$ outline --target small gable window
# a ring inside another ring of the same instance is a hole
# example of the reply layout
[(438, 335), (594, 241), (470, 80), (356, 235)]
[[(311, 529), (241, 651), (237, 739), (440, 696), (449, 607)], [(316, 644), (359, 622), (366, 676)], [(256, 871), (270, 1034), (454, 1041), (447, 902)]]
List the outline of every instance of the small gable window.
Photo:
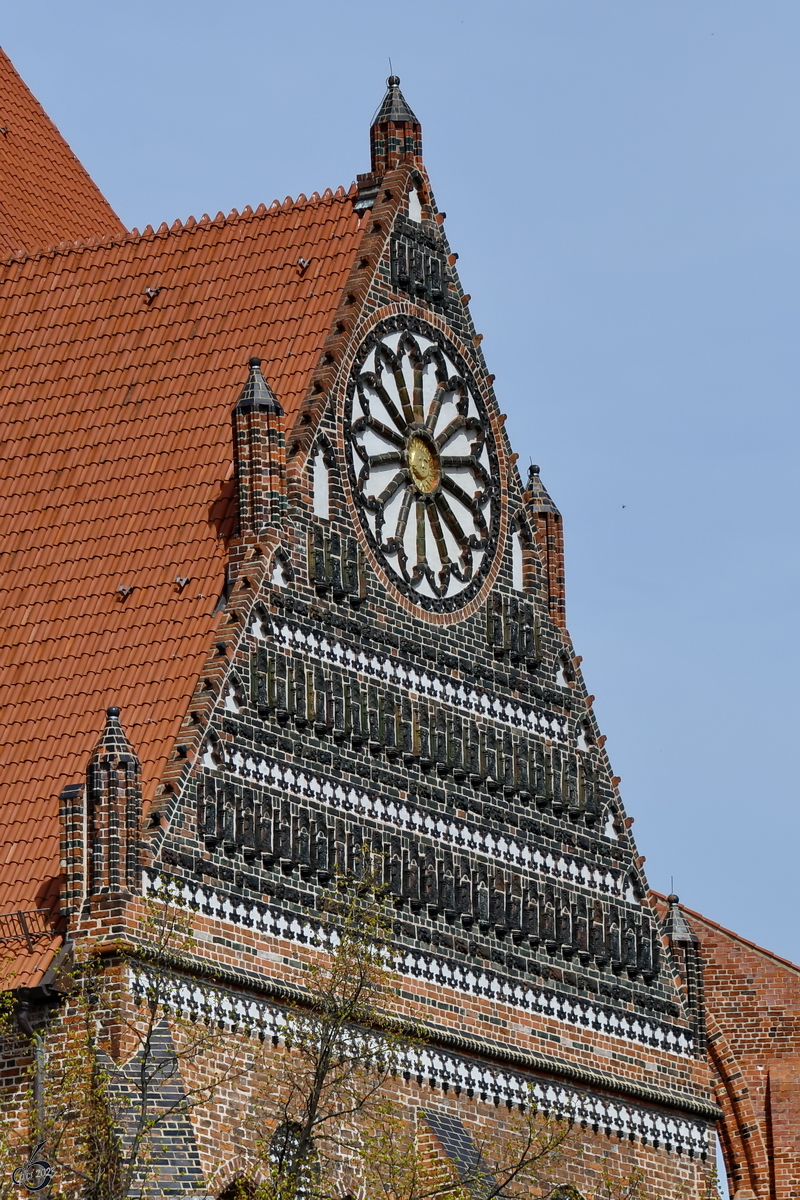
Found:
[(512, 585), (514, 590), (522, 592), (525, 590), (524, 569), (524, 550), (521, 535), (519, 529), (514, 529), (512, 533)]
[(410, 220), (419, 223), (422, 221), (422, 205), (419, 193), (416, 189), (412, 188), (408, 196), (408, 216)]
[(291, 565), (289, 555), (283, 547), (279, 546), (274, 552), (270, 566), (270, 581), (274, 587), (289, 587), (294, 577), (294, 572)]
[(575, 671), (572, 663), (568, 656), (564, 654), (559, 654), (556, 659), (555, 666), (555, 680), (556, 684), (562, 687), (571, 687), (575, 680)]
[(237, 714), (241, 712), (245, 702), (244, 694), (239, 680), (231, 676), (225, 695), (225, 707), (227, 711)]
[(330, 519), (330, 475), (328, 455), (322, 445), (317, 444), (312, 460), (312, 472), (313, 512), (315, 516), (325, 519)]
[(283, 587), (287, 587), (288, 581), (285, 562), (276, 554), (273, 559), (271, 575), (271, 582), (274, 586)]
[(510, 542), (511, 554), (512, 586), (514, 590), (523, 593), (530, 590), (532, 581), (530, 574), (530, 550), (531, 541), (527, 524), (522, 514), (517, 514), (511, 524)]
[(588, 751), (595, 743), (594, 737), (589, 723), (584, 721), (578, 724), (576, 732), (576, 744), (578, 749), (582, 751)]

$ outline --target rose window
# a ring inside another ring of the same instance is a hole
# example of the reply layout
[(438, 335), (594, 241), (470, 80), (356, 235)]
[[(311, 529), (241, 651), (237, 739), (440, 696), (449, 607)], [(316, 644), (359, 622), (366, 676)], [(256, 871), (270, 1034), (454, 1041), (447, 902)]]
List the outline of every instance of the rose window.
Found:
[(488, 568), (496, 536), (498, 508), (496, 459), (490, 423), (471, 375), (457, 351), (436, 332), (417, 322), (414, 329), (394, 330), (368, 339), (352, 375), (348, 399), (350, 479), (362, 524), (383, 565), (400, 588), (428, 608), (451, 608), (476, 592)]

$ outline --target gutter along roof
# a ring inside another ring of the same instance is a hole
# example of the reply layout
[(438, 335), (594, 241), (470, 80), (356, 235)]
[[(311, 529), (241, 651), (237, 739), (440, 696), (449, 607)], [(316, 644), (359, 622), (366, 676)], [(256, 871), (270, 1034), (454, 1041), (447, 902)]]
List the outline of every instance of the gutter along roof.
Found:
[(64, 786), (81, 780), (109, 704), (122, 706), (125, 730), (141, 760), (145, 801), (151, 798), (212, 645), (233, 520), (231, 413), (254, 353), (262, 357), (264, 374), (289, 417), (298, 412), (362, 239), (352, 193), (339, 191), (266, 208), (127, 235), (100, 245), (67, 246), (0, 264), (0, 382), (3, 494), (0, 531), (0, 912), (55, 906), (59, 885), (58, 796)]

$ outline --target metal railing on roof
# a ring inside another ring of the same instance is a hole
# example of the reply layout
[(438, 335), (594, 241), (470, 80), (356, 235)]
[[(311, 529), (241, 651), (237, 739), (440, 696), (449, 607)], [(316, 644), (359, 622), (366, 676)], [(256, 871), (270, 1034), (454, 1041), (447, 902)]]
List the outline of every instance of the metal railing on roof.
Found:
[(35, 943), (44, 936), (50, 936), (53, 932), (50, 909), (45, 908), (29, 910), (20, 910), (8, 913), (0, 913), (0, 943), (5, 943), (17, 940), (24, 940), (27, 944), (29, 951), (34, 951)]

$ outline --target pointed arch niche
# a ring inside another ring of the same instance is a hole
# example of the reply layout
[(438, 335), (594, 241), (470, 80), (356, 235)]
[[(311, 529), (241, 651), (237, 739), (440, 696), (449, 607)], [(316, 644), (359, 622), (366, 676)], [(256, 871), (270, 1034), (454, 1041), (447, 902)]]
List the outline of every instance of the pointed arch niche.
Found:
[(269, 579), (273, 586), (280, 587), (288, 587), (294, 578), (294, 572), (291, 566), (289, 553), (282, 547), (278, 547), (273, 554), (269, 572)]
[(517, 513), (511, 521), (509, 537), (510, 547), (512, 586), (515, 591), (529, 595), (534, 589), (535, 578), (533, 556), (533, 539), (525, 516), (521, 513)]
[(319, 438), (314, 446), (310, 458), (310, 484), (313, 516), (329, 521), (331, 513), (331, 497), (332, 469), (335, 461), (332, 449), (326, 438)]
[(254, 1200), (258, 1190), (256, 1184), (247, 1177), (237, 1177), (219, 1195), (218, 1200)]

